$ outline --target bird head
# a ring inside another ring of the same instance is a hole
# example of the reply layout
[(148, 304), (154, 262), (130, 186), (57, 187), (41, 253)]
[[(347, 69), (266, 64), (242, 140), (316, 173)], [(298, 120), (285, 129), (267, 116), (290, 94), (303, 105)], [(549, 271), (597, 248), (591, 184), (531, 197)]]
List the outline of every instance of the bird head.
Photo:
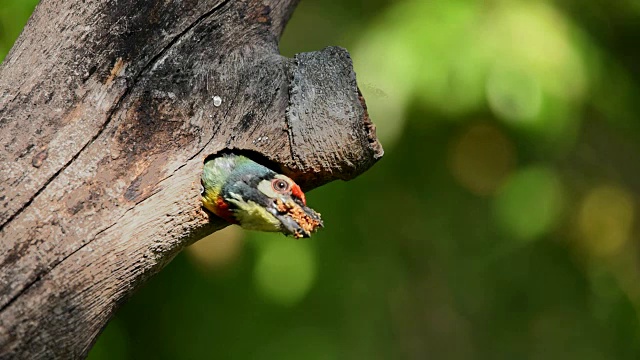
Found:
[(201, 180), (202, 186), (202, 199), (204, 207), (208, 210), (231, 223), (237, 224), (246, 229), (273, 232), (279, 232), (296, 237), (309, 237), (313, 231), (322, 226), (322, 222), (318, 213), (306, 206), (305, 196), (301, 189), (293, 180), (286, 176), (275, 172), (243, 156), (227, 154), (205, 162)]

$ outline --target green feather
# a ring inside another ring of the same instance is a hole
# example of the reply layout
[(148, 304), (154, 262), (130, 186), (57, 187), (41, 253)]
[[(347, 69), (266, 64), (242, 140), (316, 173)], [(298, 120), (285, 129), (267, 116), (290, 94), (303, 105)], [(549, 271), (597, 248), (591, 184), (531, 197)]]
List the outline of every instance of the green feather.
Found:
[[(233, 183), (236, 179), (249, 174), (258, 177), (273, 172), (267, 168), (243, 156), (235, 155), (225, 155), (211, 160), (205, 163), (202, 175), (202, 182), (204, 189), (202, 196), (203, 204), (212, 212), (216, 213), (217, 200), (221, 193), (223, 186), (230, 181)], [(242, 227), (253, 230), (268, 231), (280, 231), (280, 222), (270, 213), (253, 201), (247, 199), (243, 199), (239, 194), (231, 194), (233, 198), (224, 199), (225, 202), (232, 203), (242, 210), (235, 213), (236, 219)]]

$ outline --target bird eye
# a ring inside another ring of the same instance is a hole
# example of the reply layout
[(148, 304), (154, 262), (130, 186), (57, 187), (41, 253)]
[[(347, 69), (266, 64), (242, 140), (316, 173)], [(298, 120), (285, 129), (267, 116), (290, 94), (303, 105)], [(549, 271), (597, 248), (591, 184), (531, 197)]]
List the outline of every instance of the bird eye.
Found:
[(289, 190), (289, 183), (281, 179), (274, 179), (272, 182), (272, 186), (275, 191), (281, 193), (283, 193)]

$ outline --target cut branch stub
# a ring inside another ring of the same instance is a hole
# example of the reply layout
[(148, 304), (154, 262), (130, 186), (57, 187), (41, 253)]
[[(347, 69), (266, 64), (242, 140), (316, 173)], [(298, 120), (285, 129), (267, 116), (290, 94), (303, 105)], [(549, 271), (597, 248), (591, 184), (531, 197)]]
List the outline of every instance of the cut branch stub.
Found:
[[(346, 50), (338, 47), (329, 47), (321, 51), (297, 54), (293, 60), (276, 55), (266, 56), (251, 66), (242, 69), (238, 75), (248, 86), (240, 90), (244, 93), (242, 98), (232, 97), (227, 106), (241, 109), (237, 119), (226, 118), (224, 122), (236, 125), (226, 127), (233, 131), (220, 133), (214, 136), (212, 152), (237, 149), (255, 151), (280, 166), (281, 170), (294, 179), (307, 190), (337, 179), (349, 180), (365, 171), (383, 156), (383, 150), (377, 139), (374, 126), (368, 116), (364, 100), (359, 92), (350, 56)], [(220, 82), (213, 76), (209, 76), (208, 85), (213, 87)], [(213, 102), (206, 97), (214, 92), (206, 92), (204, 101)], [(229, 97), (223, 89), (222, 98)], [(286, 108), (285, 117), (281, 112)]]
[(375, 128), (368, 118), (364, 99), (360, 96), (350, 56), (346, 50), (338, 47), (330, 47), (318, 52), (303, 53), (296, 55), (292, 77), (289, 89), (290, 97), (287, 112), (287, 122), (293, 159), (282, 160), (293, 173), (292, 177), (302, 178), (310, 186), (316, 186), (338, 178), (345, 180), (351, 179), (366, 170), (383, 155), (383, 151), (376, 137)]

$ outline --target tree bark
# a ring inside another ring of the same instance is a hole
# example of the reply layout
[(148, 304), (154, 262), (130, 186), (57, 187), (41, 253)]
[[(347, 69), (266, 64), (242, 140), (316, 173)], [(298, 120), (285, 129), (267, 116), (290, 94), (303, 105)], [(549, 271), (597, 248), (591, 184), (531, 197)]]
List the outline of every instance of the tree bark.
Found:
[(278, 55), (278, 39), (298, 0), (169, 0), (42, 0), (0, 69), (0, 358), (77, 358), (84, 357), (114, 311), (143, 281), (166, 265), (183, 247), (226, 225), (200, 208), (199, 180), (204, 158), (221, 151), (243, 152), (294, 178), (307, 190), (335, 179), (350, 179), (368, 169), (383, 154), (357, 86), (348, 52), (337, 47), (287, 58)]

